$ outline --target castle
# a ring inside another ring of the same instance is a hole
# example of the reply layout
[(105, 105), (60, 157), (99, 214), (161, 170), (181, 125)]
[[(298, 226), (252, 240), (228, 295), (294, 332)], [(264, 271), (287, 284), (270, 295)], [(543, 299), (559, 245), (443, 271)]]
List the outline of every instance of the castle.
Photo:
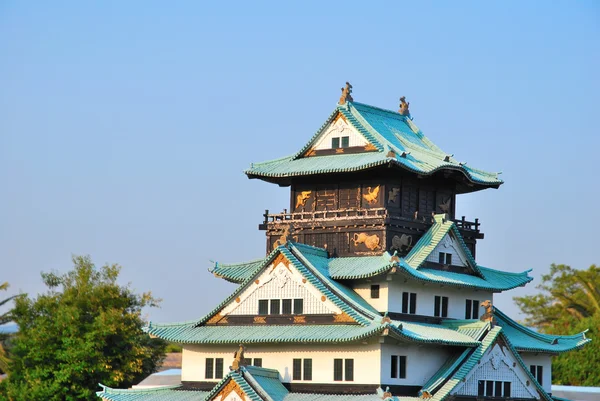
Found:
[(105, 387), (97, 394), (105, 400), (308, 401), (390, 401), (510, 399), (551, 401), (551, 356), (583, 347), (589, 341), (584, 334), (557, 336), (541, 334), (522, 326), (493, 306), (493, 295), (531, 282), (528, 272), (512, 273), (481, 266), (476, 261), (476, 242), (484, 237), (478, 222), (455, 217), (456, 196), (502, 185), (497, 174), (482, 171), (455, 159), (428, 139), (412, 121), (408, 103), (402, 97), (399, 111), (386, 110), (353, 101), (351, 85), (347, 83), (335, 109), (308, 143), (294, 155), (251, 165), (246, 176), (290, 187), (290, 208), (274, 215), (267, 211), (259, 228), (267, 232), (266, 258), (238, 264), (215, 264), (211, 272), (217, 277), (238, 284), (237, 289), (205, 316), (187, 323), (147, 324), (147, 334), (183, 345), (182, 382), (179, 386), (141, 390), (121, 390)]

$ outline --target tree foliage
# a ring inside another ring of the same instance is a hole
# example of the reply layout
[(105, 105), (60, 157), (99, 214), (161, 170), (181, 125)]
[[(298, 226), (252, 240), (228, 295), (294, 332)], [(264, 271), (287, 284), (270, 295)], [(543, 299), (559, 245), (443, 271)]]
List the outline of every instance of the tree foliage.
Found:
[(164, 357), (165, 343), (161, 340), (149, 338), (141, 329), (144, 323), (141, 317), (141, 309), (147, 306), (157, 306), (158, 301), (149, 293), (135, 294), (130, 287), (117, 284), (120, 265), (106, 265), (101, 268), (94, 266), (90, 257), (73, 257), (74, 269), (65, 274), (41, 273), (48, 292), (33, 299), (25, 297), (16, 299), (12, 318), (20, 328), (13, 341), (9, 378), (1, 384), (8, 400), (96, 400), (95, 392), (98, 388), (98, 383), (116, 387), (129, 387), (155, 371)]
[[(0, 374), (8, 371), (9, 358), (5, 349), (5, 343), (9, 336), (8, 334), (4, 333), (0, 333)], [(0, 326), (12, 321), (12, 310), (10, 310), (1, 314), (0, 315)], [(2, 307), (12, 300), (20, 295), (15, 295), (10, 297), (0, 300), (0, 307)], [(5, 283), (0, 284), (0, 291), (7, 290), (9, 286), (8, 282), (3, 282)]]
[(514, 298), (521, 311), (526, 314), (525, 324), (535, 327), (543, 333), (563, 335), (574, 334), (589, 330), (586, 336), (594, 340), (580, 350), (569, 352), (553, 358), (553, 370), (552, 375), (554, 384), (590, 386), (600, 386), (600, 372), (597, 368), (600, 364), (600, 268), (595, 265), (590, 266), (589, 270), (577, 270), (565, 265), (553, 265), (549, 274), (542, 276), (542, 283), (536, 287), (542, 291), (535, 295)]

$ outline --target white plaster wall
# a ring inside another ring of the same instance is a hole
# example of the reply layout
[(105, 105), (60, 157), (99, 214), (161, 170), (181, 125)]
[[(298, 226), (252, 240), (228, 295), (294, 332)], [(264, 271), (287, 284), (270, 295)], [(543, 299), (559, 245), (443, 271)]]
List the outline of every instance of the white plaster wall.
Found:
[(440, 252), (452, 254), (452, 265), (457, 266), (466, 266), (468, 265), (466, 256), (464, 251), (459, 243), (450, 234), (446, 234), (444, 238), (440, 242), (434, 250), (434, 251), (430, 253), (426, 260), (435, 263), (439, 263), (439, 254)]
[[(349, 147), (358, 146), (364, 146), (368, 143), (362, 135), (342, 119), (340, 118), (333, 124), (326, 128), (320, 138), (318, 138), (315, 144), (315, 149), (319, 150), (324, 149), (331, 149), (331, 137), (338, 137), (349, 136)], [(341, 145), (341, 138), (340, 140), (340, 147)]]
[[(429, 346), (420, 346), (412, 344), (392, 344), (387, 343), (382, 344), (380, 365), (381, 373), (381, 384), (406, 385), (423, 385), (434, 375), (450, 356), (450, 349), (441, 347)], [(391, 355), (407, 355), (406, 374), (406, 379), (395, 378), (391, 378)]]
[(274, 269), (272, 264), (267, 267), (263, 273), (258, 277), (257, 282), (250, 283), (248, 287), (238, 296), (240, 303), (237, 299), (232, 301), (221, 310), (221, 315), (258, 315), (258, 301), (261, 299), (289, 299), (300, 298), (304, 299), (303, 304), (303, 314), (337, 314), (342, 313), (340, 309), (328, 299), (322, 300), (322, 293), (307, 281), (303, 280), (303, 276), (291, 265), (287, 268), (283, 263), (279, 263)]
[(534, 353), (530, 353), (524, 352), (520, 354), (528, 370), (531, 365), (539, 365), (543, 366), (543, 382), (542, 386), (546, 392), (551, 392), (551, 382), (552, 372), (551, 368), (552, 358), (549, 354)]
[[(357, 293), (379, 312), (384, 312), (388, 311), (388, 281), (374, 281), (372, 282), (355, 282), (353, 288)], [(371, 298), (371, 286), (376, 284), (380, 285), (379, 298), (375, 299)]]
[[(424, 285), (419, 283), (409, 281), (405, 282), (401, 279), (395, 279), (388, 283), (388, 311), (402, 313), (402, 292), (409, 292), (417, 293), (417, 303), (416, 314), (430, 316), (434, 316), (434, 298), (436, 295), (448, 297), (448, 318), (465, 319), (465, 309), (466, 299), (475, 299), (481, 302), (489, 299), (493, 301), (493, 293), (489, 291), (467, 289), (463, 288), (444, 287), (434, 284), (428, 284)], [(479, 317), (484, 313), (484, 308), (479, 308)]]
[(511, 382), (511, 397), (516, 398), (540, 398), (534, 384), (530, 382), (527, 374), (520, 365), (516, 361), (513, 355), (508, 348), (497, 344), (490, 348), (482, 358), (480, 362), (467, 376), (465, 381), (460, 384), (452, 394), (472, 396), (477, 396), (478, 392), (478, 380), (485, 380)]
[[(262, 358), (262, 367), (279, 370), (281, 382), (292, 382), (292, 366), (294, 358), (312, 358), (312, 380), (306, 383), (330, 383), (380, 384), (380, 372), (378, 368), (380, 361), (380, 348), (378, 342), (368, 344), (338, 345), (248, 345), (245, 354), (245, 358)], [(217, 382), (221, 379), (205, 379), (205, 358), (224, 358), (224, 374), (228, 373), (228, 367), (232, 364), (237, 346), (219, 346), (185, 345), (183, 349), (182, 364), (182, 381), (210, 381)], [(354, 359), (354, 382), (333, 381), (333, 362), (335, 358)], [(293, 382), (305, 382), (302, 380)]]

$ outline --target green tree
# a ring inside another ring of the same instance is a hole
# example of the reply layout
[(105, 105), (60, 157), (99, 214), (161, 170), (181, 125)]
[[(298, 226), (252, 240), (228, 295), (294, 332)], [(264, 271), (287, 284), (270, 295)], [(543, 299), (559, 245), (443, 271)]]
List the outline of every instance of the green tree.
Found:
[[(8, 368), (9, 359), (7, 353), (5, 349), (5, 341), (8, 339), (9, 335), (5, 333), (0, 333), (0, 373), (7, 372)], [(12, 310), (10, 310), (0, 315), (0, 326), (12, 321)], [(0, 301), (0, 308), (6, 304), (20, 295), (15, 295)], [(8, 282), (3, 282), (5, 283), (0, 284), (0, 291), (7, 290), (9, 286)]]
[(595, 265), (590, 266), (588, 270), (577, 270), (565, 265), (558, 265), (552, 264), (550, 273), (542, 276), (542, 282), (536, 287), (542, 291), (536, 295), (513, 298), (522, 311), (526, 315), (525, 324), (536, 328), (541, 332), (549, 334), (567, 335), (589, 330), (586, 336), (595, 340), (586, 345), (583, 349), (566, 353), (553, 358), (553, 383), (567, 385), (600, 386), (600, 372), (597, 368), (600, 364), (600, 268)]
[(158, 301), (149, 293), (135, 294), (130, 287), (117, 284), (120, 265), (107, 265), (97, 269), (89, 257), (73, 256), (74, 269), (63, 275), (52, 273), (42, 273), (42, 278), (49, 291), (35, 298), (21, 297), (15, 300), (13, 319), (20, 328), (13, 341), (9, 378), (2, 383), (4, 395), (11, 401), (30, 400), (96, 400), (95, 392), (100, 382), (113, 387), (129, 387), (155, 371), (162, 361), (166, 344), (163, 340), (149, 338), (141, 329), (144, 323), (141, 317), (142, 307), (157, 306)]

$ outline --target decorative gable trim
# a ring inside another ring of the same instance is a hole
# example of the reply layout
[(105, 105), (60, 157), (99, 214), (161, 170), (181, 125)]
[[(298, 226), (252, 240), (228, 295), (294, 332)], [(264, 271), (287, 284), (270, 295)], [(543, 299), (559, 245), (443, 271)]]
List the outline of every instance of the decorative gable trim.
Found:
[[(233, 393), (239, 397), (243, 401), (248, 401), (245, 393), (237, 383), (231, 378), (226, 385), (215, 395), (206, 401), (212, 400), (219, 401), (232, 401), (228, 397)], [(233, 398), (234, 401), (237, 397)]]

